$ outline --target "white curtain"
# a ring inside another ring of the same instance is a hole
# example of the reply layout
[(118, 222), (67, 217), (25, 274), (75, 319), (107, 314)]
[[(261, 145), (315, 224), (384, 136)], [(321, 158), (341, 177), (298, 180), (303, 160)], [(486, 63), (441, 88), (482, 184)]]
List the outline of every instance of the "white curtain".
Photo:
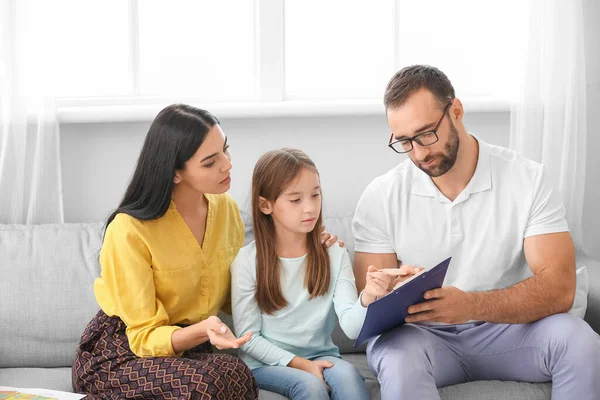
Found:
[(59, 128), (56, 116), (56, 111), (47, 84), (52, 81), (49, 73), (44, 71), (46, 61), (40, 54), (39, 59), (32, 59), (29, 52), (20, 45), (27, 42), (23, 37), (25, 31), (19, 13), (26, 11), (17, 7), (17, 0), (1, 0), (0, 9), (0, 223), (6, 224), (11, 223), (34, 224), (64, 221), (63, 213), (59, 137)]
[(577, 247), (583, 251), (582, 228), (586, 159), (586, 89), (583, 29), (583, 9), (582, 0), (532, 0), (527, 55), (525, 62), (523, 88), (520, 98), (512, 105), (510, 147), (526, 157), (544, 164), (562, 196), (571, 233)]

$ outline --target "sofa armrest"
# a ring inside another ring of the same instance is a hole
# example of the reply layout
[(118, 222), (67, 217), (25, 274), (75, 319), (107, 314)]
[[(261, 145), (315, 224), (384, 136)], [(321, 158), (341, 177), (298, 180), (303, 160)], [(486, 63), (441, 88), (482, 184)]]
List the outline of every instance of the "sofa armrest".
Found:
[(578, 259), (578, 264), (585, 265), (587, 266), (588, 280), (588, 298), (587, 309), (585, 319), (588, 323), (596, 332), (600, 334), (600, 262), (589, 258), (587, 258), (580, 261)]

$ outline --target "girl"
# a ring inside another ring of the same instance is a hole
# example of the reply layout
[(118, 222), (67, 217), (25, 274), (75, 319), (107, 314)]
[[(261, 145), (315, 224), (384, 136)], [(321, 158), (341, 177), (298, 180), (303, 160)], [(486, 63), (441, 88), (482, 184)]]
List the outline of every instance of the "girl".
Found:
[(321, 210), (321, 191), (318, 173), (314, 164), (302, 150), (282, 149), (266, 153), (260, 158), (254, 170), (252, 182), (252, 211), (255, 241), (241, 249), (232, 266), (232, 297), (234, 326), (238, 335), (252, 334), (252, 339), (241, 347), (240, 356), (250, 368), (260, 388), (279, 393), (291, 399), (330, 399), (347, 399), (368, 399), (369, 395), (363, 380), (358, 371), (349, 363), (341, 359), (338, 348), (332, 343), (331, 336), (335, 322), (334, 310), (345, 333), (351, 338), (357, 338), (366, 314), (366, 306), (378, 297), (386, 294), (393, 278), (371, 268), (367, 276), (367, 284), (359, 300), (347, 250), (335, 245), (327, 250), (320, 242), (318, 233), (322, 223)]

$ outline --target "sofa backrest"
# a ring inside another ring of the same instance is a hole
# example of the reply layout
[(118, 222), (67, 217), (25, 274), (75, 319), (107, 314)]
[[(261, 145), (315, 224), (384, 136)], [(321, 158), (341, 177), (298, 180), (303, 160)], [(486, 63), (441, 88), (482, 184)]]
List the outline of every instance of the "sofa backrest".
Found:
[[(19, 225), (0, 225), (0, 368), (11, 367), (56, 367), (71, 366), (76, 347), (87, 324), (99, 309), (93, 294), (93, 282), (100, 272), (98, 260), (102, 237), (102, 227), (100, 223), (77, 224)], [(578, 256), (578, 262), (588, 266), (590, 286), (586, 319), (596, 331), (600, 333), (600, 262)], [(354, 252), (354, 241), (351, 229), (352, 215), (332, 216), (324, 217), (324, 224), (328, 230), (343, 239), (352, 258)], [(364, 352), (364, 346), (353, 348), (353, 340), (349, 340), (337, 325), (332, 338), (343, 353)], [(247, 228), (246, 243), (252, 240), (251, 222), (247, 214), (242, 213)], [(229, 324), (230, 317), (223, 316)]]
[[(75, 350), (85, 327), (99, 309), (93, 294), (93, 281), (101, 273), (98, 260), (102, 239), (102, 223), (71, 223), (67, 224), (24, 225), (0, 225), (0, 368), (15, 367), (60, 367), (71, 366)], [(351, 216), (325, 218), (325, 225), (329, 230), (345, 240), (347, 248), (352, 252), (353, 242), (350, 230)], [(353, 342), (346, 338), (340, 328), (336, 327), (333, 338), (343, 352), (363, 351), (364, 347), (357, 349), (352, 348)], [(252, 230), (247, 228), (247, 242), (253, 240)], [(246, 226), (251, 228), (251, 221), (244, 215)]]
[(98, 256), (101, 243), (101, 224), (49, 224), (45, 225), (0, 225), (0, 367), (58, 367), (71, 366), (75, 350), (84, 329), (98, 309), (93, 293), (93, 281), (99, 274)]

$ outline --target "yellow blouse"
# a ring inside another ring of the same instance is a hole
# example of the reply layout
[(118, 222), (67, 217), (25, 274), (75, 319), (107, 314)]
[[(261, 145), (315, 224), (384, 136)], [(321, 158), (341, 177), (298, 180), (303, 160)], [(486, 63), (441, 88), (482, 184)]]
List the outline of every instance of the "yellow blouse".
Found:
[(215, 195), (205, 195), (208, 201), (208, 211), (204, 241), (201, 247), (172, 202), (165, 215), (155, 220), (141, 221), (126, 214), (118, 214), (108, 227), (100, 254), (101, 276), (94, 281), (94, 293), (99, 306), (108, 316), (118, 316), (127, 326), (126, 332), (132, 352), (141, 357), (176, 355), (172, 347), (171, 336), (174, 330), (181, 329), (174, 324), (193, 324), (217, 314), (221, 308), (230, 314), (230, 266), (243, 244), (244, 230), (238, 207), (228, 194)]

